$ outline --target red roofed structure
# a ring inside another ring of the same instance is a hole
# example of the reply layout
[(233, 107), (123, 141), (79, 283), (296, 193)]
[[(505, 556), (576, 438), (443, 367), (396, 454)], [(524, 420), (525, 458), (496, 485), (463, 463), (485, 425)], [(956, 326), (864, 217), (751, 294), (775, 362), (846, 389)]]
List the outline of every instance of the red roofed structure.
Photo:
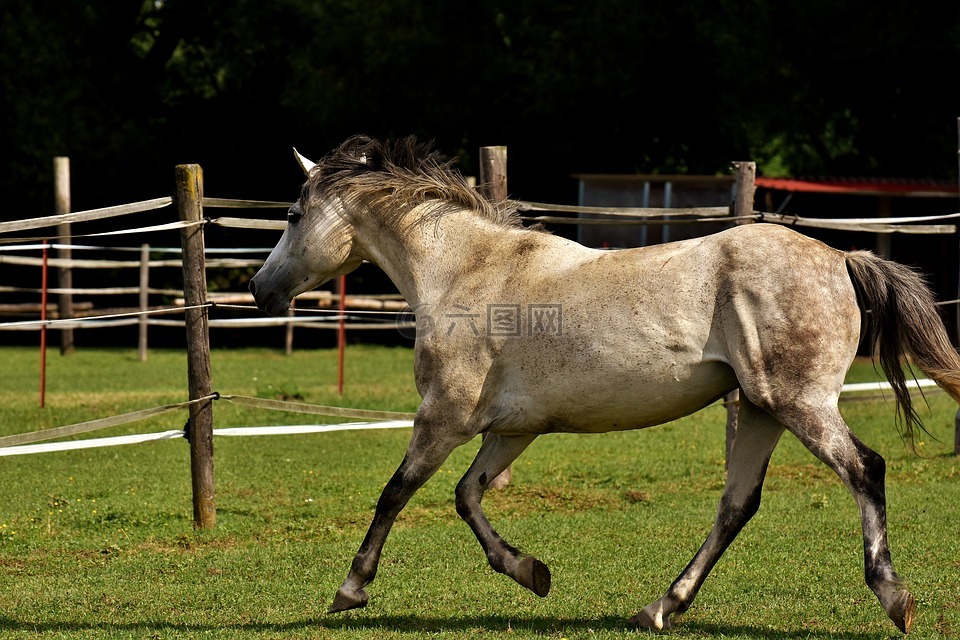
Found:
[(960, 194), (960, 187), (956, 183), (934, 180), (890, 178), (777, 178), (757, 177), (755, 186), (780, 191), (832, 194), (847, 194), (877, 196), (893, 196), (939, 198), (957, 198)]

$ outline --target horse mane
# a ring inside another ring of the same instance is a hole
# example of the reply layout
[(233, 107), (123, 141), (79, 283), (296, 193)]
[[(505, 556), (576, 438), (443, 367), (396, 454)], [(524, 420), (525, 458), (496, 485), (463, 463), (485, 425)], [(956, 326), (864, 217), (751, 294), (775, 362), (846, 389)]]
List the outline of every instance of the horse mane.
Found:
[(454, 162), (433, 149), (431, 143), (422, 143), (412, 136), (382, 143), (365, 135), (354, 135), (323, 158), (311, 172), (304, 189), (304, 199), (336, 195), (352, 206), (361, 206), (374, 212), (387, 225), (398, 229), (403, 218), (411, 209), (428, 201), (435, 201), (424, 221), (435, 220), (454, 211), (471, 210), (483, 218), (505, 227), (524, 228), (513, 201), (492, 202), (470, 186), (459, 172), (453, 168)]

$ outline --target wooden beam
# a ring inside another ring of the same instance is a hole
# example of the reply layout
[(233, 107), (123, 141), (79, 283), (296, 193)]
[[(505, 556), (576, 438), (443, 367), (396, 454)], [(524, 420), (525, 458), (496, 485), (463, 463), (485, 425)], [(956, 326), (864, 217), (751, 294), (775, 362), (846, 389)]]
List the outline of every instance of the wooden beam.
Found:
[[(493, 202), (500, 202), (506, 200), (508, 196), (507, 181), (507, 146), (502, 146), (480, 147), (480, 172), (478, 189), (485, 197)], [(512, 467), (508, 467), (489, 482), (488, 489), (502, 489), (508, 485), (512, 476)]]
[[(70, 164), (68, 157), (55, 157), (53, 161), (55, 180), (55, 214), (66, 214), (71, 212), (71, 197)], [(72, 250), (69, 246), (72, 240), (71, 222), (62, 222), (57, 227), (57, 234), (64, 247), (57, 250), (57, 255), (60, 260), (69, 261), (72, 257)], [(71, 318), (73, 314), (73, 292), (66, 291), (58, 294), (58, 314), (60, 318)], [(73, 353), (75, 348), (73, 328), (61, 328), (59, 332), (60, 338), (60, 355), (69, 355)], [(72, 289), (72, 272), (68, 263), (64, 266), (58, 267), (58, 287), (62, 289)]]
[[(192, 308), (206, 303), (206, 288), (203, 225), (194, 225), (181, 228), (184, 294), (186, 303), (185, 316), (188, 357), (188, 376), (189, 396), (191, 400), (210, 396), (212, 387), (211, 380), (208, 315), (206, 307)], [(216, 523), (213, 459), (213, 423), (212, 400), (190, 405), (189, 434), (193, 494), (194, 526), (199, 529), (212, 529)], [(202, 204), (203, 180), (200, 165), (191, 164), (176, 166), (176, 197), (180, 221), (195, 222), (203, 219)]]

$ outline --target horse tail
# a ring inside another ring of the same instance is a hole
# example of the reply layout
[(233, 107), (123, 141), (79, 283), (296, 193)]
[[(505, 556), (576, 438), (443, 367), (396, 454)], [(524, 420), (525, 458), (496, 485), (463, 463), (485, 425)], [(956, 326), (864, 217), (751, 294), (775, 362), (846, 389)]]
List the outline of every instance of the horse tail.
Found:
[(896, 401), (898, 427), (907, 442), (912, 446), (917, 427), (925, 429), (913, 406), (902, 363), (908, 355), (920, 369), (960, 403), (960, 357), (951, 342), (940, 316), (931, 291), (921, 275), (911, 268), (879, 257), (867, 251), (846, 253), (847, 269), (856, 290), (863, 315), (862, 338), (881, 367), (893, 389)]

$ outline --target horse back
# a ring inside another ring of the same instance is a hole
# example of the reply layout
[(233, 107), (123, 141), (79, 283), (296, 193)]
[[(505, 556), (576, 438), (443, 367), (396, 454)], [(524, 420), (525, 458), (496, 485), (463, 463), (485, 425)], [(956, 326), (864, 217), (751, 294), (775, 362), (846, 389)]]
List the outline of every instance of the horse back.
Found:
[(480, 332), (457, 326), (450, 332), (439, 331), (420, 342), (421, 360), (433, 364), (417, 376), (426, 383), (441, 380), (457, 388), (458, 398), (479, 430), (521, 431), (600, 431), (652, 426), (692, 413), (739, 385), (764, 389), (788, 374), (798, 381), (816, 377), (838, 387), (857, 347), (859, 314), (842, 253), (794, 232), (774, 225), (747, 225), (710, 236), (646, 248), (602, 252), (576, 247), (570, 243), (544, 244), (543, 255), (528, 249), (523, 266), (515, 265), (499, 287), (495, 278), (486, 279), (487, 289), (475, 285), (470, 295), (482, 297), (483, 304), (459, 305), (477, 310)]

